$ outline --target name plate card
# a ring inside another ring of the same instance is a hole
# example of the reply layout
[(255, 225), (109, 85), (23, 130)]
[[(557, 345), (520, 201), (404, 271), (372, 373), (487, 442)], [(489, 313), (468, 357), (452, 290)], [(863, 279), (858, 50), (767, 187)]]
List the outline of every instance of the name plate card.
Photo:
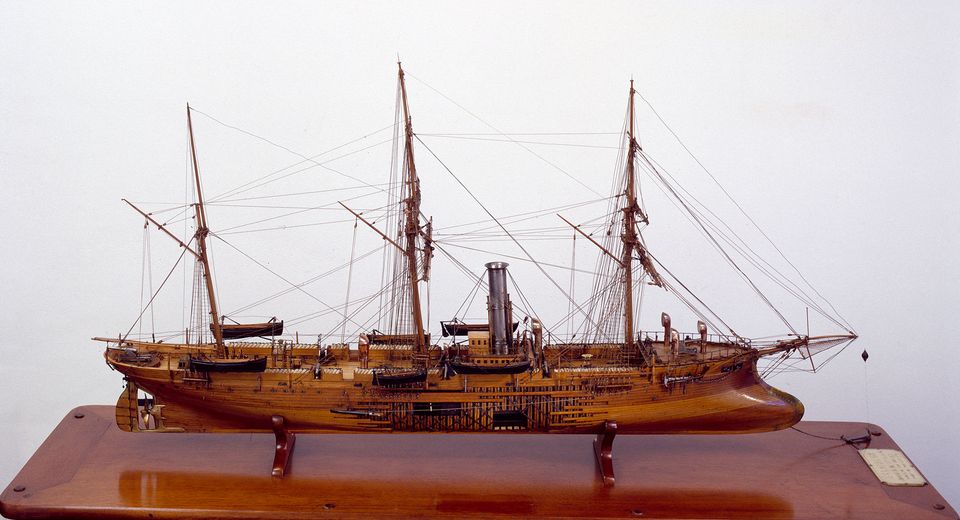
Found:
[(890, 449), (863, 449), (858, 452), (868, 466), (883, 484), (893, 486), (924, 486), (927, 482), (915, 467), (900, 450)]

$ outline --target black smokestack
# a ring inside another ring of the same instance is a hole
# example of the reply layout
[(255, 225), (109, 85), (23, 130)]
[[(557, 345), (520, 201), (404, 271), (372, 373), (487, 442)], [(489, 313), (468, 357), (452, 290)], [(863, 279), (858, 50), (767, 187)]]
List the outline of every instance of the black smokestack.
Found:
[(501, 262), (486, 263), (489, 284), (488, 311), (491, 354), (500, 355), (508, 355), (511, 349), (512, 337), (510, 328), (512, 324), (512, 307), (507, 290), (507, 263)]

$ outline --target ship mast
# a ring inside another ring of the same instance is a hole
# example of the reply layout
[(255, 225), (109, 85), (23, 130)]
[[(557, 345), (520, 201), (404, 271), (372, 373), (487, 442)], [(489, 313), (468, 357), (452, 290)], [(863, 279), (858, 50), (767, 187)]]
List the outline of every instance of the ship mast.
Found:
[(224, 348), (222, 331), (208, 258), (206, 243), (206, 237), (209, 233), (205, 212), (193, 131), (190, 106), (187, 106), (188, 125), (192, 160), (197, 199), (195, 207), (197, 226), (195, 237), (197, 244), (197, 257), (203, 267), (203, 276), (207, 292), (210, 310), (211, 326), (214, 335), (218, 357), (225, 357), (226, 353)]
[(562, 220), (586, 238), (614, 261), (621, 268), (621, 281), (623, 285), (623, 305), (622, 310), (624, 342), (624, 349), (629, 352), (636, 344), (633, 318), (634, 312), (633, 295), (634, 297), (633, 262), (635, 252), (645, 275), (649, 276), (649, 284), (664, 287), (663, 281), (656, 269), (652, 257), (647, 251), (637, 227), (639, 223), (649, 223), (647, 217), (637, 202), (636, 178), (635, 165), (638, 152), (643, 153), (635, 136), (634, 98), (636, 93), (631, 79), (628, 105), (629, 121), (627, 132), (627, 148), (625, 175), (625, 189), (619, 194), (625, 196), (625, 205), (621, 209), (622, 215), (621, 220), (622, 228), (620, 236), (622, 247), (619, 257), (615, 254), (615, 248), (603, 246), (578, 226), (558, 214)]
[(404, 215), (405, 219), (404, 232), (405, 240), (404, 251), (407, 261), (411, 299), (411, 309), (415, 327), (414, 352), (421, 355), (425, 354), (426, 348), (419, 290), (419, 278), (417, 264), (416, 241), (420, 233), (418, 222), (420, 213), (420, 192), (413, 152), (412, 142), (413, 138), (412, 121), (409, 112), (404, 76), (404, 71), (398, 61), (398, 72), (402, 98), (404, 119), (405, 141), (405, 176), (403, 181), (406, 185), (408, 197), (404, 200)]
[(623, 231), (621, 238), (623, 245), (621, 263), (624, 285), (624, 346), (627, 352), (631, 352), (634, 345), (633, 298), (632, 255), (638, 243), (638, 239), (636, 231), (637, 213), (639, 209), (636, 201), (635, 178), (635, 157), (637, 144), (634, 133), (634, 96), (635, 92), (632, 79), (631, 79), (629, 97), (629, 115), (628, 148), (626, 163), (626, 205), (623, 209)]

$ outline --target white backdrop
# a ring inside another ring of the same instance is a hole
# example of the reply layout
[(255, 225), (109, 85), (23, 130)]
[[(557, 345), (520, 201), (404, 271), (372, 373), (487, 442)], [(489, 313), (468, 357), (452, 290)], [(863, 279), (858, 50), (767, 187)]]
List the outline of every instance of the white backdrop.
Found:
[[(115, 336), (136, 318), (141, 288), (142, 221), (119, 201), (124, 196), (151, 206), (185, 200), (185, 105), (309, 156), (392, 124), (397, 53), (409, 71), (415, 130), (428, 133), (494, 132), (437, 93), (441, 92), (501, 131), (512, 133), (617, 132), (621, 127), (629, 78), (712, 173), (858, 331), (862, 338), (817, 374), (781, 375), (770, 382), (802, 398), (810, 420), (868, 421), (886, 428), (952, 504), (960, 504), (957, 440), (960, 283), (958, 275), (960, 168), (960, 11), (954, 3), (728, 3), (720, 4), (528, 2), (446, 3), (286, 4), (261, 11), (245, 4), (41, 4), (0, 2), (0, 205), (2, 234), (0, 380), (0, 484), (6, 485), (67, 411), (78, 404), (114, 404), (121, 388), (121, 378), (104, 366), (94, 335)], [(528, 140), (586, 143), (599, 148), (528, 145), (564, 173), (510, 143), (423, 139), (499, 216), (594, 198), (579, 182), (606, 196), (616, 156), (616, 135), (532, 137)], [(196, 122), (208, 192), (218, 193), (300, 159), (282, 150), (198, 115)], [(253, 235), (235, 235), (237, 244), (262, 256), (275, 271), (300, 280), (348, 258), (351, 224), (301, 228), (256, 242)], [(707, 193), (711, 185), (644, 104), (638, 107), (639, 134), (645, 148), (684, 182)], [(418, 150), (427, 210), (448, 223), (469, 221), (478, 211), (423, 149)], [(219, 292), (233, 307), (264, 293), (259, 284), (285, 288), (274, 278), (240, 278), (249, 266), (217, 245)], [(383, 182), (388, 166), (383, 145), (329, 165), (371, 183)], [(567, 311), (554, 289), (527, 266), (513, 271), (542, 315), (558, 316)], [(649, 187), (650, 243), (686, 242), (669, 209)], [(766, 335), (772, 324), (752, 300), (721, 301), (743, 335)], [(446, 276), (439, 258), (431, 305), (433, 326), (470, 288), (441, 285)], [(166, 272), (177, 248), (157, 233), (151, 237), (155, 286)], [(182, 276), (176, 275), (172, 299), (164, 300), (167, 329), (181, 327)], [(699, 250), (690, 246), (673, 259), (696, 280)], [(343, 302), (343, 276), (316, 290), (331, 302)], [(310, 187), (344, 179), (327, 170), (304, 173)], [(569, 243), (543, 248), (558, 264), (570, 261)], [(655, 328), (659, 300), (651, 295), (641, 326)], [(210, 218), (223, 229), (238, 216), (213, 206)], [(710, 276), (696, 283), (705, 293), (730, 294)], [(329, 332), (329, 324), (306, 323), (304, 333)], [(802, 307), (792, 306), (790, 320), (802, 324)], [(583, 267), (593, 251), (577, 249)], [(491, 257), (469, 257), (474, 268)], [(359, 235), (360, 246), (378, 239)]]

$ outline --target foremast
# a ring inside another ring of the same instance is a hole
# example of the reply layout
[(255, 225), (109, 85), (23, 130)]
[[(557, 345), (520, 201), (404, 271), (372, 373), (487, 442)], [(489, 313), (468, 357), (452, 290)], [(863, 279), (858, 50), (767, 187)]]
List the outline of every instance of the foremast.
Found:
[(635, 344), (633, 298), (634, 291), (633, 268), (633, 255), (635, 251), (643, 268), (650, 277), (652, 284), (663, 287), (662, 282), (659, 275), (649, 259), (637, 229), (637, 222), (648, 223), (648, 219), (637, 203), (635, 166), (637, 151), (641, 148), (635, 137), (635, 94), (634, 83), (631, 79), (628, 106), (629, 117), (627, 142), (625, 205), (622, 209), (623, 231), (621, 235), (622, 249), (620, 264), (624, 289), (623, 321), (624, 337), (624, 346), (627, 352), (631, 352)]
[(191, 110), (188, 103), (187, 108), (187, 115), (190, 144), (197, 201), (195, 205), (195, 211), (197, 226), (194, 238), (197, 243), (197, 258), (202, 267), (202, 272), (208, 299), (211, 324), (211, 328), (213, 332), (218, 357), (226, 357), (226, 351), (223, 340), (223, 333), (220, 321), (211, 271), (209, 263), (206, 242), (206, 238), (209, 233), (205, 211), (193, 130), (192, 125)]

